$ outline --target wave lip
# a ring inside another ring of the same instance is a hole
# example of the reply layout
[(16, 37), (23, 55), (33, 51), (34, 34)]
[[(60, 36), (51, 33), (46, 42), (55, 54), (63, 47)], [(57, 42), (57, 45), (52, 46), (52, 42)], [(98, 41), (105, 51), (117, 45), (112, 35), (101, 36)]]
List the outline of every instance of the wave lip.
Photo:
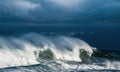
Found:
[(35, 33), (32, 33), (17, 37), (0, 37), (0, 68), (10, 67), (15, 66), (19, 66), (30, 65), (42, 63), (41, 62), (42, 59), (52, 60), (56, 60), (73, 61), (77, 61), (81, 62), (82, 61), (80, 51), (82, 49), (88, 53), (90, 55), (86, 55), (86, 57), (89, 56), (91, 56), (93, 52), (92, 49), (88, 44), (81, 40), (80, 39), (66, 36), (48, 36), (42, 35)]

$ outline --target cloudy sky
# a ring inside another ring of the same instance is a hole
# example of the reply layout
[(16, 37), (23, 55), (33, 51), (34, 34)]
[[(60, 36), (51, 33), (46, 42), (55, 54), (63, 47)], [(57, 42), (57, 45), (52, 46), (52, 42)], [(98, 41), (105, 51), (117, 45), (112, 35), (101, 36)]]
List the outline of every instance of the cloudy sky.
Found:
[(119, 24), (120, 22), (120, 0), (0, 0), (0, 24), (5, 23), (36, 23), (38, 24), (46, 22), (53, 22), (51, 23), (58, 22), (75, 22), (81, 24), (93, 23), (98, 24)]

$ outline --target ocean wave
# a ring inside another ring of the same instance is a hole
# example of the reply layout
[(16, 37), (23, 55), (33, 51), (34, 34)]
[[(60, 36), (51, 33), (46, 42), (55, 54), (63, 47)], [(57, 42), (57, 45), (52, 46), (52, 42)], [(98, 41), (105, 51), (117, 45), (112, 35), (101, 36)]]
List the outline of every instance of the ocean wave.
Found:
[(96, 70), (120, 70), (120, 52), (118, 51), (111, 51), (99, 50), (96, 48), (91, 47), (91, 46), (82, 40), (77, 38), (68, 36), (52, 35), (43, 35), (36, 33), (28, 33), (30, 34), (26, 34), (19, 36), (12, 36), (6, 37), (0, 36), (0, 71), (4, 71), (8, 72), (10, 71), (14, 72), (19, 71), (19, 72), (28, 71), (32, 71), (36, 72), (41, 71), (55, 71), (53, 72), (60, 71), (64, 71), (69, 72), (68, 70), (72, 71), (89, 70), (93, 71)]
[(77, 38), (66, 36), (53, 36), (45, 35), (41, 35), (37, 33), (29, 33), (31, 34), (26, 34), (21, 36), (15, 37), (0, 37), (0, 68), (10, 67), (17, 66), (31, 65), (35, 64), (39, 64), (44, 60), (55, 60), (72, 61), (79, 62), (86, 61), (90, 58), (93, 52), (92, 47), (90, 46), (85, 42), (84, 41)]

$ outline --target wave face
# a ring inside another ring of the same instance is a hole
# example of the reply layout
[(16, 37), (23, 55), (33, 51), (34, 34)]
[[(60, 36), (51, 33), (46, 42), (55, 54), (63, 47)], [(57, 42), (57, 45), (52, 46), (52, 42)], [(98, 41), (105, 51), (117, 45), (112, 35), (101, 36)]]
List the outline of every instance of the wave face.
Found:
[(0, 37), (0, 68), (11, 67), (16, 66), (20, 66), (29, 65), (38, 64), (42, 63), (44, 59), (47, 60), (55, 60), (72, 61), (79, 62), (88, 60), (91, 56), (93, 52), (92, 47), (91, 47), (85, 42), (77, 38), (75, 38), (67, 36), (48, 36), (42, 35), (35, 33), (32, 33), (24, 35), (17, 37)]

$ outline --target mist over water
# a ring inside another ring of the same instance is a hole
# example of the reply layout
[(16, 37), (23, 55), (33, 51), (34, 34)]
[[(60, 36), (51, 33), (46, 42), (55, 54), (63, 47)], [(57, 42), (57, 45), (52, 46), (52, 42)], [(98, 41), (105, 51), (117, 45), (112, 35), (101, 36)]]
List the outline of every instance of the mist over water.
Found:
[(87, 24), (83, 25), (73, 24), (65, 26), (63, 26), (67, 24), (65, 23), (66, 24), (62, 23), (64, 24), (60, 24), (60, 26), (55, 25), (57, 24), (52, 25), (47, 24), (49, 26), (46, 26), (46, 24), (42, 24), (44, 25), (42, 26), (38, 24), (36, 25), (9, 25), (8, 26), (4, 25), (0, 25), (0, 35), (6, 36), (19, 35), (28, 33), (32, 32), (36, 32), (46, 34), (52, 33), (55, 34), (69, 35), (73, 33), (73, 36), (81, 39), (87, 42), (88, 43), (92, 46), (100, 49), (115, 50), (120, 50), (120, 46), (119, 41), (120, 43), (119, 39), (120, 41), (120, 35), (119, 30), (120, 32), (119, 25), (110, 25), (112, 26), (104, 25), (106, 26), (98, 25), (99, 26), (95, 25), (85, 25)]
[(106, 51), (100, 51), (96, 48), (92, 47), (87, 43), (79, 38), (74, 37), (70, 36), (71, 35), (73, 35), (73, 33), (69, 35), (64, 35), (54, 34), (50, 33), (48, 34), (30, 33), (26, 34), (25, 34), (17, 36), (0, 36), (0, 70), (3, 71), (19, 71), (23, 70), (25, 71), (29, 70), (37, 72), (39, 72), (36, 70), (45, 71), (47, 67), (49, 69), (46, 71), (58, 71), (59, 69), (63, 71), (67, 71), (69, 70), (73, 71), (86, 70), (90, 69), (91, 70), (120, 70), (119, 65), (120, 67), (119, 57), (119, 53)]
[[(80, 55), (80, 49), (83, 49), (88, 52), (88, 55), (91, 56), (92, 54), (92, 46), (91, 48), (88, 44), (81, 40), (76, 38), (64, 36), (46, 36), (35, 33), (30, 33), (32, 34), (28, 34), (18, 37), (0, 37), (0, 67), (2, 68), (6, 67), (19, 66), (28, 65), (37, 64), (41, 63), (38, 61), (39, 57), (39, 53), (40, 51), (51, 50), (54, 56), (54, 59), (62, 60), (67, 61), (76, 61), (81, 62), (82, 60), (79, 55)], [(35, 52), (38, 54), (37, 56), (35, 53)]]

